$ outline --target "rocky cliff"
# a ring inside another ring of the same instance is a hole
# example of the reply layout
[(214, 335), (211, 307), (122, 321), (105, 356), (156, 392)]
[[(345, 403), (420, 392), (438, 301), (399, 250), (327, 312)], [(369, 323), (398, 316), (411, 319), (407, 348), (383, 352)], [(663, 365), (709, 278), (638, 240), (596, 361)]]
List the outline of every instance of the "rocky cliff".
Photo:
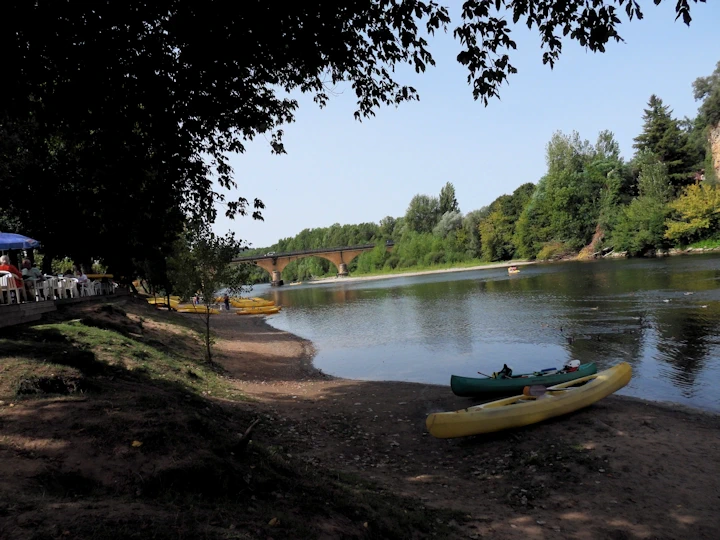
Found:
[(712, 155), (712, 164), (717, 178), (720, 178), (720, 124), (717, 124), (715, 127), (710, 129), (709, 136), (710, 147)]

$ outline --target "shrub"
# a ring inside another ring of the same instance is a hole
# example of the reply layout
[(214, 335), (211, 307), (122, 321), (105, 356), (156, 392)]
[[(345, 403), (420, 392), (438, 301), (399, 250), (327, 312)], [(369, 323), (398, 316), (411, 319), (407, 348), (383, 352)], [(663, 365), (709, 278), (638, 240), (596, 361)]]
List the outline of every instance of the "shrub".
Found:
[(539, 260), (549, 260), (558, 259), (572, 254), (573, 250), (571, 246), (566, 243), (558, 241), (545, 242), (542, 248), (538, 253), (536, 258)]

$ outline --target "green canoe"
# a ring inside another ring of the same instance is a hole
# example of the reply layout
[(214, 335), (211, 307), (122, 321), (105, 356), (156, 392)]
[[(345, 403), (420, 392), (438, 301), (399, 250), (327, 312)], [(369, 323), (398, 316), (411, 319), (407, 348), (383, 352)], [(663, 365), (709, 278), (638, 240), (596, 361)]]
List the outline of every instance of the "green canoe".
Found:
[(476, 378), (451, 375), (451, 389), (455, 395), (463, 397), (492, 397), (502, 395), (522, 394), (524, 386), (537, 385), (551, 386), (595, 374), (597, 370), (595, 363), (588, 363), (580, 366), (575, 372), (564, 372), (545, 375), (527, 374), (516, 375), (509, 378)]

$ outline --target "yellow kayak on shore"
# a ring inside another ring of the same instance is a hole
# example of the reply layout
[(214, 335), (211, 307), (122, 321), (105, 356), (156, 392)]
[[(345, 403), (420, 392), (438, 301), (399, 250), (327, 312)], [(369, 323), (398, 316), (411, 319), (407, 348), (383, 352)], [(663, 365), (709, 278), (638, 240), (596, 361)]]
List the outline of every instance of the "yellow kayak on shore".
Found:
[(247, 308), (264, 307), (275, 306), (275, 302), (271, 300), (267, 300), (260, 298), (231, 298), (229, 302), (233, 307), (240, 308)]
[(244, 308), (240, 309), (236, 312), (239, 315), (262, 314), (266, 315), (278, 313), (281, 309), (281, 306), (265, 306), (261, 307)]
[[(159, 306), (167, 306), (167, 299), (164, 297), (151, 297), (147, 299), (149, 304)], [(169, 301), (172, 308), (175, 309), (179, 306), (180, 302), (179, 297), (173, 297), (171, 296)]]
[(537, 397), (522, 395), (499, 400), (452, 412), (431, 413), (426, 420), (426, 426), (431, 435), (438, 438), (450, 438), (489, 433), (536, 423), (586, 407), (626, 386), (632, 378), (632, 368), (628, 363), (623, 362), (611, 368), (586, 377), (549, 387), (544, 395)]
[(188, 306), (177, 308), (177, 313), (195, 313), (204, 314), (209, 312), (211, 314), (218, 314), (221, 312), (218, 310), (213, 308), (209, 308), (209, 309), (204, 306), (200, 305), (201, 306)]

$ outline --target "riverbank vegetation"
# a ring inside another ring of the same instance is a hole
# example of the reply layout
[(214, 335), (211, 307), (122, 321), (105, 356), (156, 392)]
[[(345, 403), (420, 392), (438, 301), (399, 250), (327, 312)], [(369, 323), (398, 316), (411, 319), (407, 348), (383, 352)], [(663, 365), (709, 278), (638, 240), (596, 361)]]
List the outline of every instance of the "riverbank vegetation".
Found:
[[(248, 141), (264, 136), (272, 153), (284, 153), (283, 128), (295, 120), (301, 92), (323, 107), (334, 97), (328, 88), (340, 83), (354, 90), (356, 119), (372, 117), (383, 107), (420, 99), (418, 93), (401, 74), (407, 66), (420, 73), (434, 65), (430, 35), (453, 30), (462, 64), (475, 99), (488, 105), (516, 70), (510, 58), (516, 45), (509, 19), (538, 32), (545, 64), (559, 62), (563, 45), (556, 30), (563, 28), (565, 46), (575, 42), (592, 51), (604, 52), (608, 43), (621, 41), (621, 22), (640, 21), (643, 12), (637, 3), (607, 0), (589, 8), (577, 3), (569, 7), (540, 9), (532, 2), (497, 3), (498, 18), (484, 0), (471, 0), (451, 10), (433, 2), (364, 2), (348, 7), (327, 3), (264, 12), (261, 17), (248, 17), (245, 9), (188, 0), (180, 2), (137, 2), (118, 8), (110, 4), (9, 2), (5, 8), (4, 56), (9, 84), (0, 85), (0, 177), (7, 192), (0, 215), (0, 230), (31, 236), (42, 243), (42, 270), (49, 274), (65, 257), (88, 270), (95, 264), (127, 282), (160, 269), (188, 224), (211, 226), (219, 213), (262, 219), (263, 202), (248, 195), (232, 198), (228, 192), (237, 186), (229, 156), (244, 152)], [(422, 253), (423, 258), (496, 257), (479, 252), (473, 226), (469, 247), (456, 232), (458, 220), (431, 215), (433, 227), (442, 220), (451, 233)], [(691, 3), (683, 1), (676, 4), (674, 15), (690, 25)], [(424, 223), (410, 223), (408, 233), (429, 234)], [(408, 252), (397, 264), (406, 264), (416, 257)], [(714, 92), (711, 80), (697, 92)], [(41, 27), (53, 27), (53, 32), (36, 32)]]
[[(362, 254), (348, 266), (353, 274), (383, 273), (469, 265), (516, 259), (588, 258), (612, 253), (634, 256), (650, 255), (676, 247), (708, 248), (720, 245), (720, 193), (714, 160), (720, 160), (720, 145), (713, 149), (711, 141), (720, 136), (720, 61), (712, 74), (693, 82), (694, 95), (700, 104), (696, 118), (675, 119), (670, 106), (653, 94), (643, 112), (643, 129), (635, 139), (635, 153), (630, 160), (624, 159), (611, 131), (601, 131), (593, 144), (576, 133), (554, 133), (546, 148), (547, 173), (535, 183), (528, 182), (482, 208), (463, 213), (451, 182), (446, 183), (437, 196), (420, 194), (412, 198), (403, 217), (385, 217), (380, 222), (307, 229), (292, 238), (286, 238), (269, 247), (252, 250), (247, 254), (294, 251), (372, 243), (378, 244), (373, 251)], [(335, 267), (326, 259), (311, 257), (288, 264), (283, 273), (285, 281), (304, 280), (335, 273)], [(267, 281), (267, 274), (258, 268), (252, 277), (257, 281)], [(385, 250), (387, 240), (395, 243), (392, 251)]]

